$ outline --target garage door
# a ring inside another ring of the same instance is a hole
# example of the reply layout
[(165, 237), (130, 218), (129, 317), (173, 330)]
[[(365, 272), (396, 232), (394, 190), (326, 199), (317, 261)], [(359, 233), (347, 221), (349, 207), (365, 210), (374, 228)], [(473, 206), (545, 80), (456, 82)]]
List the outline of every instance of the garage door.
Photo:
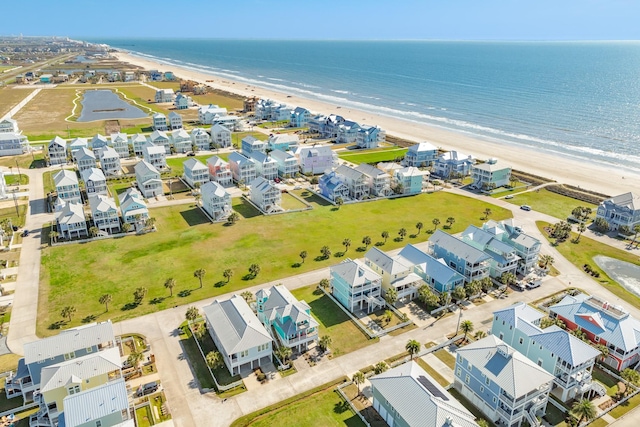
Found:
[(386, 419), (387, 417), (387, 410), (383, 407), (385, 406), (380, 406), (379, 411), (378, 411), (380, 415), (383, 419)]
[(386, 420), (389, 427), (393, 427), (394, 423), (394, 421), (393, 417), (391, 413), (388, 413)]

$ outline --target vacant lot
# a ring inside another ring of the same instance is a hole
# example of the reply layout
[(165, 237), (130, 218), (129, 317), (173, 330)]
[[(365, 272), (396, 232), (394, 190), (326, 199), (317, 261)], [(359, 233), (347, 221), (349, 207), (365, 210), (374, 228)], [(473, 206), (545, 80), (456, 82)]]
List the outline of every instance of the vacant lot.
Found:
[[(563, 220), (570, 216), (573, 209), (579, 206), (591, 208), (593, 212), (592, 216), (594, 216), (597, 209), (597, 205), (592, 204), (555, 193), (543, 188), (538, 191), (532, 191), (515, 194), (513, 198), (504, 200), (517, 205), (530, 205), (532, 209), (555, 217)], [(505, 192), (503, 195), (509, 194)]]
[[(11, 110), (11, 109), (33, 92), (33, 89), (16, 89), (9, 87), (5, 87), (0, 90), (0, 117), (2, 117)], [(19, 122), (19, 127), (21, 124)]]
[(402, 157), (406, 154), (407, 150), (406, 148), (391, 147), (387, 148), (383, 148), (370, 150), (354, 150), (340, 151), (338, 154), (339, 158), (356, 164), (365, 163), (373, 163), (394, 161), (396, 159)]
[[(418, 220), (428, 225), (435, 218), (455, 217), (456, 221), (450, 232), (459, 232), (471, 223), (480, 225), (482, 212), (489, 205), (478, 200), (442, 192), (411, 197), (342, 206), (338, 211), (332, 206), (316, 206), (313, 210), (267, 217), (259, 216), (240, 199), (234, 199), (234, 208), (242, 217), (235, 225), (211, 224), (193, 204), (151, 209), (150, 215), (157, 219), (157, 233), (44, 249), (39, 303), (38, 330), (40, 334), (52, 334), (49, 325), (60, 320), (59, 311), (66, 305), (73, 303), (78, 311), (71, 324), (103, 315), (115, 321), (233, 291), (257, 284), (332, 265), (345, 259), (333, 256), (326, 260), (319, 258), (321, 246), (327, 245), (334, 254), (343, 251), (342, 241), (349, 237), (353, 243), (347, 255), (352, 257), (363, 256), (356, 251), (364, 235), (369, 235), (374, 243), (384, 244), (380, 234), (387, 230), (391, 236), (381, 249), (388, 250), (429, 239), (426, 231), (414, 238), (395, 241), (399, 228), (406, 228), (411, 234)], [(133, 292), (139, 286), (147, 287), (149, 295), (140, 306), (132, 306)], [(111, 313), (104, 313), (104, 306), (98, 303), (99, 296), (110, 292), (113, 296)], [(198, 282), (192, 275), (199, 267), (207, 270), (203, 289), (198, 289)], [(492, 205), (492, 219), (498, 220), (510, 217), (510, 212)], [(170, 276), (178, 282), (172, 298), (163, 285)], [(262, 269), (256, 278), (247, 276), (249, 265), (258, 263)], [(230, 268), (235, 273), (227, 285), (221, 273)], [(310, 254), (303, 265), (298, 266), (302, 249)], [(148, 302), (163, 297), (154, 304)]]
[(205, 95), (191, 95), (194, 101), (201, 105), (205, 105), (214, 104), (226, 108), (230, 111), (237, 109), (243, 109), (243, 101), (237, 98), (232, 97), (216, 92), (212, 92)]

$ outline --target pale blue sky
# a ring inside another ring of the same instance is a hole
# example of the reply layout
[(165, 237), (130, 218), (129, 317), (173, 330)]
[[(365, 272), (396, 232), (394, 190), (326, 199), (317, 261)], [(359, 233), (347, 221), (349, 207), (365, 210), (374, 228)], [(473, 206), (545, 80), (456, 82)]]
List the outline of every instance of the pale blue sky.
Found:
[(147, 37), (297, 39), (445, 39), (468, 40), (640, 40), (640, 1), (634, 0), (378, 0), (301, 0), (295, 1), (273, 0), (124, 0), (96, 1), (92, 0), (56, 2), (40, 0), (31, 0), (26, 3), (8, 1), (1, 9), (5, 18), (0, 29), (1, 35), (57, 35), (75, 38), (92, 37)]

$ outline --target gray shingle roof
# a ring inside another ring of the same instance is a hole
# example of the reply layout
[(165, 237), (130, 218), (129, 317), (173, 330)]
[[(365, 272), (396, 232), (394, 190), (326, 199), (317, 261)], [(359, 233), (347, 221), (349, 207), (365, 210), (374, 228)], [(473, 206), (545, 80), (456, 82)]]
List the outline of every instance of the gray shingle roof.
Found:
[(412, 361), (370, 378), (371, 384), (397, 412), (407, 425), (414, 427), (442, 427), (448, 425), (458, 427), (477, 427), (474, 416), (421, 368)]
[(206, 317), (223, 347), (226, 354), (230, 355), (256, 347), (262, 344), (266, 344), (272, 341), (271, 337), (244, 299), (237, 295), (235, 295), (228, 300), (221, 301), (217, 300), (211, 304), (203, 308)]
[(365, 175), (361, 172), (357, 170), (346, 165), (340, 165), (335, 170), (336, 173), (344, 176), (355, 181), (364, 179)]

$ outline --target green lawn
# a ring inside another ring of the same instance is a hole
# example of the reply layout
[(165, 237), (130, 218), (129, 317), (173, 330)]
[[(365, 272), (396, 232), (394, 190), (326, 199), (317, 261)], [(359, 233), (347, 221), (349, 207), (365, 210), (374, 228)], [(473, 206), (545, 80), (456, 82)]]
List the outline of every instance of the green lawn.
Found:
[[(640, 265), (640, 259), (636, 254), (618, 249), (581, 235), (579, 243), (574, 243), (570, 241), (577, 237), (577, 233), (571, 233), (571, 237), (564, 242), (560, 243), (556, 248), (564, 257), (576, 266), (581, 269), (585, 264), (589, 264), (594, 271), (600, 272), (600, 278), (593, 278), (601, 285), (628, 303), (640, 309), (640, 297), (628, 291), (623, 287), (612, 279), (602, 270), (598, 267), (593, 258), (598, 255), (606, 256), (631, 263), (636, 265)], [(547, 233), (543, 229), (551, 224), (544, 222), (537, 222), (538, 229), (547, 237), (550, 242), (554, 242), (556, 240), (548, 238)]]
[(334, 389), (337, 383), (332, 382), (269, 407), (243, 417), (233, 422), (232, 427), (264, 427), (276, 425), (280, 427), (319, 426), (327, 427), (336, 426), (361, 427), (365, 424), (355, 415), (347, 404)]
[(441, 386), (446, 387), (450, 385), (450, 382), (446, 379), (437, 371), (433, 368), (421, 358), (417, 358), (413, 360), (415, 360), (419, 366), (427, 372), (432, 378), (438, 382)]
[(185, 351), (185, 353), (189, 361), (189, 364), (201, 388), (215, 389), (215, 384), (200, 353), (194, 338), (188, 330), (188, 328), (181, 328), (180, 341)]
[(563, 412), (554, 405), (552, 404), (547, 404), (546, 412), (543, 418), (551, 425), (555, 427), (566, 427), (566, 420), (567, 414)]
[(43, 152), (34, 153), (30, 154), (25, 154), (17, 156), (12, 156), (4, 157), (0, 158), (0, 166), (11, 168), (18, 167), (22, 169), (27, 169), (42, 168), (46, 166), (44, 160), (44, 156)]
[[(515, 193), (513, 199), (504, 200), (517, 205), (530, 205), (532, 209), (555, 217), (564, 220), (571, 215), (572, 210), (579, 206), (591, 208), (595, 214), (598, 206), (566, 196), (555, 193), (543, 188), (538, 191), (533, 191), (516, 194)], [(504, 195), (509, 194), (504, 192)]]
[(305, 209), (307, 206), (299, 200), (287, 193), (282, 193), (282, 200), (281, 205), (283, 209), (288, 210), (292, 210)]
[(151, 413), (151, 406), (147, 405), (136, 409), (136, 425), (139, 427), (148, 427), (153, 425), (153, 417)]
[[(72, 322), (64, 327), (79, 325), (84, 320), (107, 318), (116, 321), (230, 292), (273, 280), (336, 264), (344, 259), (332, 256), (327, 260), (319, 259), (321, 246), (327, 245), (334, 254), (343, 251), (342, 240), (349, 237), (353, 243), (347, 256), (363, 256), (355, 250), (366, 234), (385, 251), (399, 248), (407, 244), (426, 241), (430, 235), (424, 232), (414, 238), (407, 237), (402, 241), (394, 241), (402, 226), (411, 232), (419, 220), (429, 225), (434, 217), (443, 220), (452, 215), (457, 220), (449, 233), (461, 232), (469, 223), (480, 225), (483, 210), (489, 205), (480, 200), (443, 192), (410, 197), (346, 205), (337, 210), (330, 206), (316, 205), (313, 210), (273, 216), (255, 215), (255, 210), (241, 199), (234, 199), (234, 208), (242, 217), (235, 225), (211, 224), (195, 206), (190, 204), (151, 209), (149, 214), (156, 219), (157, 233), (47, 248), (43, 250), (38, 322), (38, 333), (42, 336), (57, 333), (47, 327), (62, 320), (59, 314), (62, 308), (70, 303), (68, 295), (74, 295), (73, 303), (77, 310)], [(139, 306), (132, 305), (133, 291), (141, 285), (148, 289), (147, 297)], [(106, 313), (97, 299), (106, 292), (114, 296), (110, 312)], [(203, 289), (198, 289), (198, 282), (192, 275), (199, 267), (207, 270)], [(509, 211), (490, 205), (493, 212), (492, 219), (499, 220), (511, 217)], [(172, 298), (163, 285), (170, 276), (178, 282)], [(256, 278), (247, 277), (249, 265), (256, 262), (262, 270)], [(234, 274), (228, 285), (223, 279), (222, 272), (228, 267)], [(305, 249), (309, 255), (304, 264), (300, 265), (299, 253)], [(388, 231), (391, 237), (383, 244), (382, 231)]]
[[(207, 160), (217, 154), (213, 153), (207, 153), (209, 154), (198, 155), (191, 157), (177, 157), (167, 158), (167, 164), (171, 169), (171, 174), (174, 176), (182, 176), (183, 172), (184, 172), (183, 163), (189, 159), (194, 158), (200, 161), (206, 165)], [(229, 153), (220, 153), (216, 155), (226, 161), (228, 160)]]
[(17, 208), (17, 213), (15, 206), (0, 209), (0, 221), (4, 219), (11, 219), (11, 223), (16, 226), (23, 227), (25, 222), (25, 217), (27, 208), (27, 204), (19, 204)]
[(298, 300), (304, 300), (311, 308), (311, 313), (315, 317), (319, 324), (319, 336), (330, 335), (332, 342), (330, 348), (334, 357), (346, 354), (378, 341), (378, 339), (371, 339), (353, 323), (353, 321), (326, 295), (321, 291), (316, 289), (315, 285), (305, 287), (291, 291)]
[(29, 184), (29, 178), (28, 176), (24, 174), (19, 174), (21, 175), (14, 174), (16, 175), (5, 175), (5, 181), (8, 186), (15, 185), (25, 185)]
[(456, 360), (454, 356), (449, 353), (446, 349), (441, 349), (434, 352), (434, 355), (444, 363), (452, 370), (456, 369), (455, 368), (455, 362)]
[(601, 383), (605, 387), (607, 391), (607, 395), (611, 396), (615, 396), (618, 391), (617, 383), (618, 383), (617, 379), (612, 377), (600, 369), (596, 367), (594, 367), (592, 372), (593, 378)]
[(407, 153), (407, 148), (389, 147), (369, 150), (353, 150), (340, 151), (338, 154), (339, 158), (356, 164), (365, 163), (375, 163), (392, 161), (399, 157), (403, 157)]
[(634, 409), (640, 405), (640, 394), (637, 394), (631, 398), (624, 403), (611, 410), (608, 414), (615, 418), (618, 418), (625, 414), (631, 410)]

